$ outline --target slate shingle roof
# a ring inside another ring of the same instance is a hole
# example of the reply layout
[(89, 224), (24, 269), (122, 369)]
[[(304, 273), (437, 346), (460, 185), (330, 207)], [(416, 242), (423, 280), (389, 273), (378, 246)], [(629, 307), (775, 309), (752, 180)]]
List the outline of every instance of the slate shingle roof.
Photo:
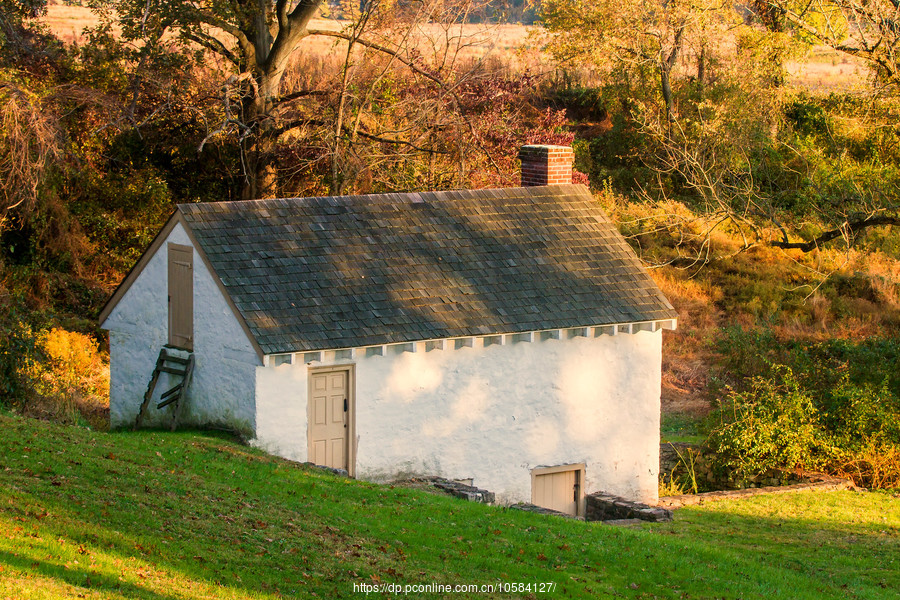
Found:
[(178, 207), (264, 353), (307, 351), (499, 333), (506, 333), (675, 318), (676, 313), (583, 185), (560, 186), (188, 204)]

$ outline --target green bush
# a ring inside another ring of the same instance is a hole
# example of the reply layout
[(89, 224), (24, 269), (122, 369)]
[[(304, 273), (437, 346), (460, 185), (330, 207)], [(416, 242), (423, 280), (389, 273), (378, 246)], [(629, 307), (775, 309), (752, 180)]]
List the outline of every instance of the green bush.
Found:
[(786, 106), (784, 110), (785, 116), (791, 124), (796, 132), (805, 135), (828, 135), (830, 129), (828, 115), (820, 103), (806, 96), (801, 96)]
[(900, 340), (872, 338), (857, 343), (839, 339), (817, 342), (778, 339), (770, 332), (748, 332), (732, 328), (723, 339), (720, 348), (730, 369), (747, 375), (746, 379), (733, 381), (724, 399), (709, 418), (707, 443), (715, 453), (714, 466), (719, 476), (738, 481), (775, 469), (793, 469), (820, 470), (852, 477), (859, 485), (878, 487), (900, 486)]
[(846, 374), (840, 382), (823, 397), (821, 419), (827, 430), (831, 432), (836, 446), (851, 452), (863, 451), (873, 444), (880, 445), (900, 445), (900, 404), (897, 397), (888, 388), (886, 382), (879, 386), (868, 384), (853, 384)]
[(0, 310), (3, 315), (0, 319), (0, 408), (9, 409), (20, 409), (26, 406), (34, 394), (32, 383), (23, 366), (27, 368), (39, 359), (39, 350), (31, 324), (20, 316), (19, 312), (14, 310)]
[[(857, 342), (841, 339), (831, 339), (819, 342), (796, 339), (781, 339), (769, 330), (745, 330), (736, 327), (726, 329), (716, 345), (727, 372), (739, 373), (745, 378), (772, 378), (781, 364), (789, 367), (803, 387), (828, 397), (838, 390), (842, 381), (858, 386), (866, 385), (877, 388), (884, 385), (894, 397), (900, 397), (900, 338), (874, 337)], [(730, 382), (737, 387), (739, 382)]]
[(822, 468), (827, 454), (827, 435), (821, 426), (818, 411), (810, 394), (803, 389), (790, 369), (782, 366), (773, 379), (754, 378), (748, 390), (731, 392), (712, 418), (713, 425), (707, 442), (716, 452), (715, 465), (722, 475), (738, 480), (762, 473), (773, 468), (802, 468), (808, 470)]

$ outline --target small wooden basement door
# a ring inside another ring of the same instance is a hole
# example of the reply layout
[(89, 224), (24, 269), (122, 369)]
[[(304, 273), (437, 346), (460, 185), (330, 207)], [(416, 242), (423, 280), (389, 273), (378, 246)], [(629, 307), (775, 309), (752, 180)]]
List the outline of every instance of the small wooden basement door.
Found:
[(175, 347), (193, 351), (193, 247), (168, 243), (168, 311), (169, 329), (168, 344)]
[(585, 464), (573, 464), (553, 467), (537, 468), (532, 471), (532, 504), (567, 514), (578, 516), (583, 515), (583, 487)]
[(309, 377), (308, 430), (308, 443), (309, 461), (317, 465), (346, 470), (350, 475), (354, 475), (354, 464), (351, 441), (354, 434), (352, 381), (352, 368), (341, 368), (340, 369), (312, 370)]

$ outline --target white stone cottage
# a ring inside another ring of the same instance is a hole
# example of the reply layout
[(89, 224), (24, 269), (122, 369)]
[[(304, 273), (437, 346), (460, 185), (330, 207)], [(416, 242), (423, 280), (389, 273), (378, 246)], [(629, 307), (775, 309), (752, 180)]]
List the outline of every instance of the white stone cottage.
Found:
[[(193, 356), (193, 377), (187, 389), (181, 422), (194, 425), (222, 425), (239, 430), (272, 454), (347, 470), (353, 476), (373, 481), (408, 475), (435, 475), (464, 480), (496, 493), (500, 502), (526, 501), (574, 513), (582, 512), (584, 493), (602, 491), (653, 504), (657, 499), (662, 330), (675, 328), (676, 313), (584, 185), (555, 184), (571, 180), (571, 149), (532, 145), (522, 149), (523, 188), (181, 204), (109, 301), (99, 318), (110, 337), (112, 428), (133, 424), (161, 349), (168, 345)], [(146, 421), (162, 423), (171, 407), (156, 411), (157, 392)]]

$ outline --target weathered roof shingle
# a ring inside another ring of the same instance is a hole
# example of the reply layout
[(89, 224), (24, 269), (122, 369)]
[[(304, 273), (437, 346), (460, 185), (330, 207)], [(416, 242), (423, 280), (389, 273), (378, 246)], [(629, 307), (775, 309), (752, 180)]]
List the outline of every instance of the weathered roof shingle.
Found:
[(542, 187), (267, 200), (179, 205), (179, 209), (264, 353), (321, 350), (496, 333), (506, 333), (675, 318), (676, 313), (584, 185), (563, 185)]

